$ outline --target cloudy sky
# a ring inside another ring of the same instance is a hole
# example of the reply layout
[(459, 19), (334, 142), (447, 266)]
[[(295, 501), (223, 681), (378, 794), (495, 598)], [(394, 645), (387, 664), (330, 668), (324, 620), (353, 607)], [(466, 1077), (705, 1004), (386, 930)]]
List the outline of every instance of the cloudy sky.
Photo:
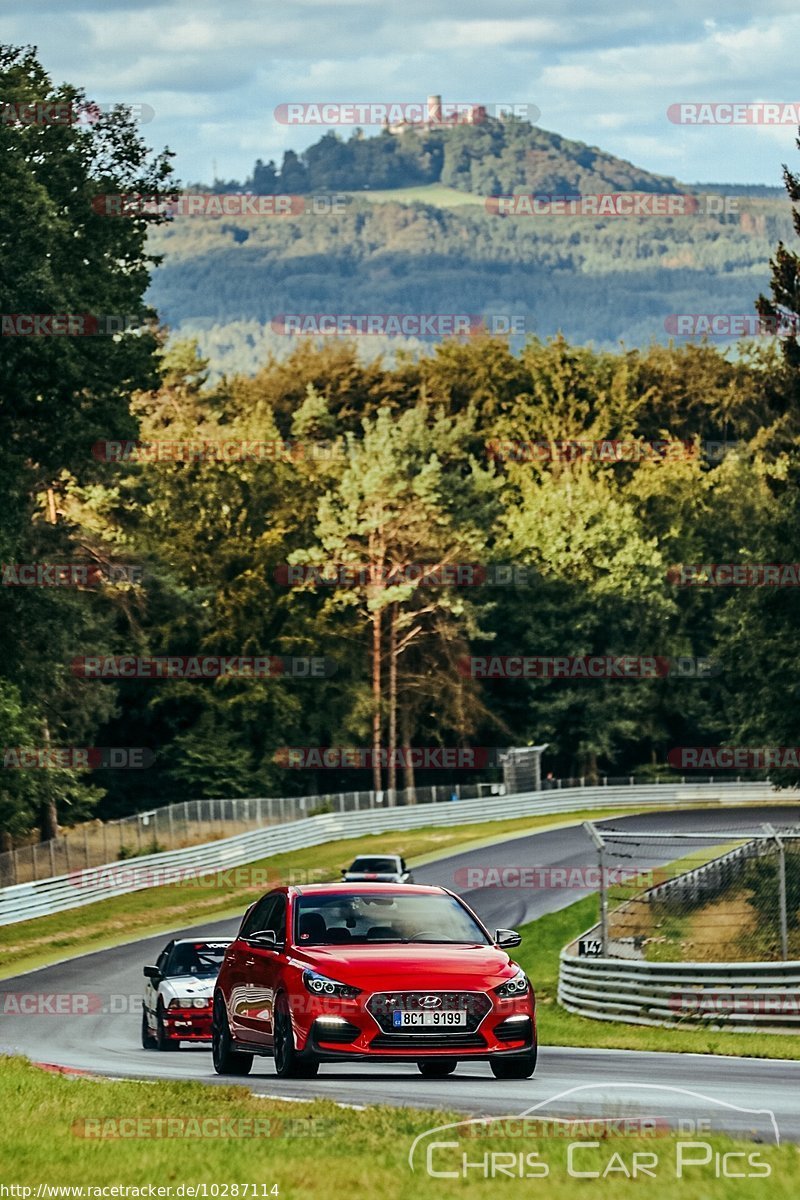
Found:
[(687, 182), (780, 183), (781, 162), (800, 166), (794, 125), (686, 127), (669, 122), (665, 111), (672, 103), (778, 101), (800, 105), (800, 85), (796, 68), (800, 18), (797, 0), (730, 0), (724, 5), (706, 0), (675, 0), (657, 5), (650, 0), (499, 0), (493, 5), (467, 0), (224, 0), (0, 0), (0, 41), (38, 45), (42, 61), (56, 82), (73, 81), (98, 101), (148, 104), (156, 116), (143, 128), (151, 145), (175, 150), (177, 175), (184, 181), (210, 180), (214, 163), (221, 178), (245, 178), (256, 157), (280, 159), (285, 148), (301, 149), (319, 137), (320, 129), (284, 126), (274, 119), (275, 106), (288, 102), (415, 102), (436, 91), (452, 101), (534, 105), (541, 111), (540, 125)]

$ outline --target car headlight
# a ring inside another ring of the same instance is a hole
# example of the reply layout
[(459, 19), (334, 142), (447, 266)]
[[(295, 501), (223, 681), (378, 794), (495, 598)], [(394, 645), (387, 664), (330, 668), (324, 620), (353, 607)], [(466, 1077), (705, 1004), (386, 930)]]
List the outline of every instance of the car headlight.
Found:
[(360, 994), (360, 989), (329, 978), (313, 970), (308, 969), (303, 972), (303, 982), (306, 988), (314, 995), (353, 999)]
[(526, 975), (520, 967), (515, 974), (508, 980), (494, 989), (495, 994), (502, 998), (511, 998), (527, 994), (530, 990), (530, 984)]
[(169, 1002), (168, 1009), (189, 1009), (193, 1008), (204, 1009), (211, 1006), (211, 1000), (203, 998), (186, 997), (184, 998), (174, 998)]

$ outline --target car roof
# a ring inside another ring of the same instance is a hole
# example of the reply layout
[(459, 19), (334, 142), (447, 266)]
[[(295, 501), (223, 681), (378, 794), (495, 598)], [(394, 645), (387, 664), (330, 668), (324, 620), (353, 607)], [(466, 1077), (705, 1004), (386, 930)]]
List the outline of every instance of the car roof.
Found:
[(292, 894), (297, 895), (339, 894), (345, 891), (354, 894), (373, 895), (381, 893), (388, 893), (400, 895), (414, 894), (433, 895), (447, 895), (451, 894), (446, 889), (436, 885), (417, 885), (405, 884), (401, 885), (389, 883), (330, 882), (332, 883), (291, 886), (286, 890)]
[(400, 860), (402, 856), (393, 852), (367, 852), (356, 855), (353, 861), (357, 861), (361, 859), (386, 858), (391, 858)]
[(190, 944), (195, 945), (205, 943), (229, 943), (233, 940), (229, 937), (210, 935), (197, 935), (193, 937), (186, 937), (175, 939), (172, 944), (175, 945)]

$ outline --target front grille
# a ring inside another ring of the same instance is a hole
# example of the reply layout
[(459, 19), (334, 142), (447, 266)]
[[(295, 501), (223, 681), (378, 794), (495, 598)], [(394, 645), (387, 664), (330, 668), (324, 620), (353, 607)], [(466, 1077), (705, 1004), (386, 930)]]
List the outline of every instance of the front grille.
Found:
[(360, 1031), (358, 1027), (350, 1022), (329, 1026), (318, 1021), (314, 1023), (313, 1033), (314, 1039), (320, 1043), (350, 1043), (359, 1035)]
[(521, 1040), (529, 1042), (532, 1036), (532, 1030), (530, 1018), (526, 1018), (525, 1021), (514, 1021), (506, 1020), (502, 1022), (496, 1027), (494, 1032), (495, 1038), (499, 1041), (516, 1041)]
[[(393, 992), (377, 993), (371, 996), (366, 1006), (377, 1022), (382, 1032), (396, 1038), (408, 1036), (393, 1029), (392, 1015), (395, 1010), (446, 1012), (466, 1008), (467, 1024), (448, 1033), (448, 1042), (458, 1034), (470, 1034), (477, 1030), (482, 1020), (492, 1008), (491, 1000), (484, 993), (448, 991), (426, 992), (422, 991), (404, 992)], [(429, 1027), (426, 1031), (420, 1028), (414, 1031), (414, 1036), (427, 1039), (442, 1035), (442, 1028)], [(431, 1007), (422, 1002), (424, 998), (434, 995), (441, 999), (441, 1004)]]
[(433, 1030), (429, 1033), (423, 1035), (417, 1031), (410, 1033), (378, 1034), (370, 1044), (370, 1049), (455, 1049), (459, 1048), (470, 1049), (484, 1049), (487, 1043), (479, 1033), (451, 1032), (444, 1034), (439, 1030)]

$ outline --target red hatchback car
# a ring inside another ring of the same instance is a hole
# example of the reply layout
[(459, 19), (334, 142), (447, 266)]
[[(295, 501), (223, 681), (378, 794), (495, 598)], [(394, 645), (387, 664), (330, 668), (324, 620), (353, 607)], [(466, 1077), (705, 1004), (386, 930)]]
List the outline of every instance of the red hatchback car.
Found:
[(271, 891), (247, 910), (236, 938), (227, 949), (215, 988), (212, 1025), (213, 1062), (218, 1074), (244, 1075), (250, 1071), (254, 1055), (273, 1056), (279, 1077), (312, 1077), (324, 1061), (416, 1062), (423, 1076), (442, 1077), (453, 1072), (459, 1060), (487, 1060), (496, 1078), (525, 1079), (534, 1072), (537, 1050), (534, 991), (523, 970), (510, 960), (504, 948), (520, 944), (518, 933), (498, 929), (493, 937), (461, 898), (441, 887), (371, 883), (283, 887)]

